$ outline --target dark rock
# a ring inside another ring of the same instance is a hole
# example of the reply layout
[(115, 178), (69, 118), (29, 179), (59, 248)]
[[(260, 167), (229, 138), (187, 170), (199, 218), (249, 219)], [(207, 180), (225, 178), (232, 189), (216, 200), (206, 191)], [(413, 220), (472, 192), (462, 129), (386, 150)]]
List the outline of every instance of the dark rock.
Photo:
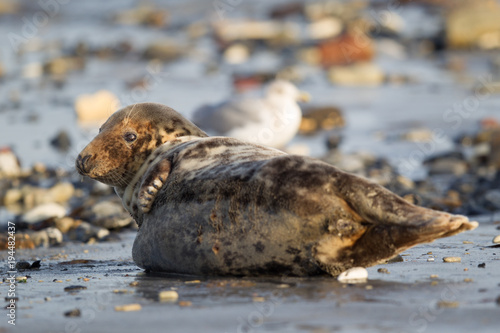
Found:
[(54, 147), (63, 152), (67, 152), (71, 146), (71, 140), (69, 135), (65, 130), (61, 130), (55, 137), (51, 139), (50, 144)]
[(270, 16), (273, 19), (283, 19), (289, 16), (296, 15), (303, 15), (304, 9), (304, 4), (300, 2), (292, 2), (294, 3), (290, 3), (279, 5), (271, 9)]
[(81, 312), (80, 309), (73, 309), (71, 310), (70, 310), (64, 313), (64, 316), (69, 317), (79, 317), (81, 316)]
[(341, 111), (339, 108), (326, 106), (327, 107), (322, 107), (310, 108), (304, 111), (304, 112), (299, 130), (299, 133), (305, 135), (311, 135), (321, 130), (330, 130), (336, 128), (341, 128), (345, 126), (345, 121)]
[(29, 262), (24, 261), (20, 261), (16, 263), (16, 269), (20, 269), (24, 270), (25, 269), (29, 269), (31, 265), (30, 264)]
[(85, 286), (77, 285), (73, 285), (71, 286), (66, 287), (65, 286), (64, 291), (69, 292), (79, 291), (81, 290), (85, 290), (88, 288)]
[(356, 36), (347, 32), (346, 34), (319, 44), (318, 49), (321, 63), (324, 67), (328, 67), (338, 65), (346, 65), (362, 61), (371, 61), (375, 54), (375, 50), (372, 42), (367, 35), (363, 35), (364, 40), (361, 44), (360, 40), (360, 36)]
[(486, 263), (480, 263), (482, 264), (478, 264), (478, 268), (485, 268), (486, 267)]

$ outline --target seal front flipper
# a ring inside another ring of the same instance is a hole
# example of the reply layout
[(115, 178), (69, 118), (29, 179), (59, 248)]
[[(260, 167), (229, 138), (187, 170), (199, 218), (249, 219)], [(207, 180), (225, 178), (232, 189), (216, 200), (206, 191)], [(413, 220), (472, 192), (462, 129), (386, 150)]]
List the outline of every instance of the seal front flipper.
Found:
[(139, 206), (143, 213), (148, 213), (150, 210), (158, 192), (164, 184), (170, 172), (171, 166), (170, 160), (163, 159), (154, 164), (148, 171), (145, 176), (140, 186), (138, 197)]

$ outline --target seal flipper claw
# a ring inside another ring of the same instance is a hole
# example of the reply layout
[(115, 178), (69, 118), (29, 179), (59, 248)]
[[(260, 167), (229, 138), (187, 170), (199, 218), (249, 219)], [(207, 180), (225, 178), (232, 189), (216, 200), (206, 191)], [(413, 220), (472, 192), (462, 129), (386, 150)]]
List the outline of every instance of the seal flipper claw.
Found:
[(146, 175), (141, 185), (138, 196), (139, 205), (143, 213), (147, 213), (150, 211), (154, 201), (158, 192), (162, 187), (168, 176), (170, 172), (171, 164), (168, 160), (161, 160), (147, 171)]

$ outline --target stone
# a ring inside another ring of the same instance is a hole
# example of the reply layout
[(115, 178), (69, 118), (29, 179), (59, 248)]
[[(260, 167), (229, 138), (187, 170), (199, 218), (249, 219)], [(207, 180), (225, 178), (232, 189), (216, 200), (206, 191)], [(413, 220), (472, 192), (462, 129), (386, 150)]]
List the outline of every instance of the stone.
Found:
[(86, 122), (96, 122), (103, 123), (112, 113), (118, 109), (120, 104), (118, 98), (112, 93), (106, 90), (101, 90), (93, 94), (85, 94), (78, 96), (75, 102), (75, 108), (78, 119), (78, 121), (85, 123)]
[(383, 83), (385, 79), (385, 74), (378, 66), (372, 63), (359, 63), (354, 65), (344, 66), (334, 66), (329, 68), (328, 75), (330, 81), (334, 84), (344, 86), (377, 86)]
[(241, 64), (247, 61), (250, 55), (250, 49), (245, 45), (241, 43), (235, 43), (226, 48), (224, 52), (224, 58), (227, 63), (232, 64)]
[(301, 27), (298, 23), (291, 22), (269, 21), (235, 21), (225, 20), (216, 22), (213, 26), (215, 35), (218, 40), (225, 44), (235, 41), (255, 40), (278, 41), (282, 44), (290, 44), (298, 41), (298, 38)]
[(404, 139), (411, 142), (430, 142), (433, 138), (434, 137), (433, 133), (430, 129), (424, 128), (416, 128), (418, 129), (413, 129), (406, 132), (402, 137)]
[(59, 204), (55, 203), (46, 203), (37, 206), (24, 214), (21, 219), (25, 222), (29, 223), (33, 223), (40, 222), (47, 219), (52, 218), (62, 217), (66, 215), (66, 208), (65, 208)]
[(118, 305), (114, 307), (115, 311), (121, 312), (140, 311), (142, 308), (140, 304), (128, 304), (124, 305)]
[(347, 65), (353, 64), (359, 62), (369, 62), (374, 58), (375, 52), (375, 48), (370, 38), (366, 35), (355, 35), (352, 33), (347, 33), (334, 39), (322, 42), (318, 46), (319, 55), (321, 64), (325, 67)]
[(100, 240), (106, 237), (110, 234), (109, 230), (103, 228), (97, 227), (86, 222), (82, 222), (75, 228), (70, 230), (67, 235), (69, 239), (84, 242), (88, 242), (92, 238), (96, 238), (94, 239)]
[(448, 263), (457, 262), (461, 262), (461, 257), (444, 257), (443, 260), (445, 262), (450, 262)]
[(7, 190), (3, 199), (3, 203), (5, 206), (9, 206), (17, 203), (23, 198), (23, 194), (21, 190), (16, 188), (12, 188)]
[(63, 203), (67, 202), (70, 198), (72, 198), (75, 192), (74, 186), (71, 183), (67, 182), (60, 182), (55, 185), (51, 188), (48, 191), (49, 200), (52, 202)]
[(102, 201), (92, 206), (90, 211), (84, 213), (83, 218), (88, 221), (93, 225), (103, 228), (108, 229), (118, 229), (126, 227), (130, 225), (133, 221), (133, 220), (123, 207), (121, 203), (110, 201)]
[(311, 23), (307, 26), (307, 30), (308, 36), (312, 39), (326, 39), (335, 37), (339, 36), (343, 28), (343, 24), (341, 20), (337, 18), (333, 17), (327, 17), (329, 18), (324, 18), (317, 21)]
[(29, 269), (31, 265), (29, 262), (24, 261), (20, 261), (16, 263), (16, 269), (20, 270)]
[(57, 149), (62, 152), (67, 152), (71, 146), (71, 140), (69, 134), (64, 130), (62, 130), (57, 133), (55, 137), (54, 137), (50, 140), (50, 144)]
[(272, 8), (270, 12), (270, 17), (273, 19), (281, 19), (294, 15), (299, 15), (303, 14), (304, 8), (304, 4), (300, 2), (290, 2), (292, 3), (288, 3), (280, 4)]
[(327, 106), (321, 107), (309, 108), (305, 110), (302, 119), (299, 129), (299, 133), (303, 135), (312, 135), (316, 133), (321, 130), (331, 130), (337, 128), (341, 128), (345, 126), (345, 121), (342, 113), (340, 109), (334, 106)]
[(84, 68), (85, 64), (84, 58), (78, 57), (60, 57), (49, 60), (43, 66), (43, 71), (47, 74), (54, 76), (64, 77), (68, 72), (76, 70), (80, 70)]
[(63, 241), (63, 236), (62, 232), (58, 229), (54, 227), (49, 227), (43, 230), (44, 231), (45, 231), (48, 237), (49, 245), (52, 246), (61, 244)]
[(424, 165), (428, 166), (430, 175), (452, 174), (458, 176), (464, 175), (468, 170), (468, 164), (466, 161), (456, 158), (440, 158), (442, 159), (437, 159), (431, 162), (424, 162)]
[(459, 6), (448, 15), (446, 19), (446, 36), (447, 44), (453, 48), (461, 48), (480, 47), (488, 49), (491, 48), (493, 38), (493, 47), (499, 47), (498, 33), (500, 32), (500, 6), (496, 1), (491, 1), (486, 4), (482, 1), (478, 1), (476, 5), (471, 2), (467, 5)]
[(80, 317), (81, 315), (81, 311), (78, 309), (71, 309), (73, 310), (66, 311), (64, 314), (64, 316), (69, 317)]
[(159, 300), (162, 301), (173, 302), (177, 301), (177, 300), (179, 296), (177, 292), (173, 290), (167, 290), (165, 291), (160, 291), (158, 295)]
[(162, 27), (166, 25), (168, 18), (168, 13), (166, 10), (150, 5), (142, 4), (136, 8), (121, 11), (115, 15), (113, 19), (116, 23), (120, 24), (131, 25), (143, 25), (157, 27)]
[(486, 206), (495, 210), (499, 210), (500, 208), (500, 190), (496, 189), (495, 189), (487, 191), (484, 195), (484, 198)]
[(58, 218), (54, 220), (54, 225), (61, 233), (65, 234), (71, 229), (77, 226), (77, 225), (76, 221), (72, 218), (68, 217), (61, 217), (63, 218)]
[(361, 267), (353, 267), (353, 268), (347, 270), (347, 271), (343, 272), (338, 276), (337, 280), (342, 283), (363, 283), (367, 282), (368, 275), (368, 271), (365, 268)]
[(500, 235), (497, 235), (495, 238), (494, 236), (493, 243), (498, 244), (500, 244)]
[(186, 53), (187, 49), (174, 40), (165, 39), (155, 41), (148, 45), (144, 53), (144, 57), (148, 59), (156, 59), (167, 62), (173, 61), (178, 59)]

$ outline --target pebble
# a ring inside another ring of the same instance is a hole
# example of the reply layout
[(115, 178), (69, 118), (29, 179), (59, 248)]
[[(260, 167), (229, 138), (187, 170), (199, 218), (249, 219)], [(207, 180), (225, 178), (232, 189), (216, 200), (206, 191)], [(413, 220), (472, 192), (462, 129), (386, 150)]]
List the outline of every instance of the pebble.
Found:
[(77, 222), (72, 218), (68, 217), (63, 217), (61, 218), (55, 219), (54, 222), (55, 227), (61, 231), (61, 233), (66, 234), (68, 231), (76, 226), (77, 226)]
[(486, 263), (480, 263), (479, 265), (478, 263), (478, 268), (485, 268), (486, 267)]
[[(489, 49), (491, 44), (488, 40), (488, 35), (497, 33), (500, 29), (500, 20), (497, 19), (500, 15), (500, 6), (492, 0), (487, 7), (481, 4), (475, 5), (471, 1), (470, 4), (465, 6), (459, 6), (448, 15), (446, 21), (446, 31), (447, 43), (450, 47), (459, 48), (481, 47), (485, 49)], [(494, 44), (499, 42), (494, 40), (497, 38), (493, 38)]]
[(189, 307), (193, 304), (192, 303), (191, 301), (179, 301), (178, 304), (179, 306), (184, 307)]
[(165, 301), (172, 302), (177, 301), (177, 300), (179, 296), (177, 292), (172, 290), (168, 290), (164, 291), (160, 291), (158, 295), (159, 300), (161, 301)]
[(61, 205), (57, 203), (46, 203), (37, 206), (25, 213), (22, 217), (22, 221), (29, 223), (33, 223), (40, 222), (47, 219), (56, 217), (62, 217), (66, 215), (66, 209)]
[(437, 274), (431, 274), (430, 277), (431, 279), (435, 279), (439, 277), (438, 276)]
[(461, 304), (457, 301), (440, 301), (437, 303), (437, 307), (440, 308), (455, 308), (459, 307), (459, 304)]
[[(318, 48), (320, 63), (325, 67), (349, 65), (360, 62), (367, 63), (373, 59), (375, 53), (375, 49), (372, 40), (366, 35), (355, 35), (350, 33), (346, 33), (336, 38), (320, 43)], [(365, 65), (360, 71), (368, 69)]]
[(28, 262), (24, 261), (20, 261), (16, 263), (16, 269), (22, 269), (20, 270), (29, 269), (31, 266), (32, 265)]
[(380, 268), (376, 271), (379, 273), (388, 274), (390, 274), (390, 273), (387, 268)]
[(328, 17), (316, 21), (311, 23), (307, 26), (307, 30), (308, 36), (312, 39), (326, 39), (335, 37), (339, 36), (343, 28), (343, 24), (341, 20), (337, 18), (333, 17)]
[(15, 280), (19, 282), (25, 282), (23, 283), (27, 282), (27, 276), (17, 276), (16, 275)]
[(92, 238), (96, 238), (98, 241), (108, 236), (110, 233), (108, 229), (98, 227), (90, 224), (86, 222), (82, 222), (75, 228), (70, 230), (67, 235), (69, 239), (84, 242), (88, 242)]
[(102, 228), (109, 229), (118, 229), (126, 227), (130, 225), (133, 221), (129, 214), (125, 211), (122, 204), (117, 202), (109, 201), (103, 201), (93, 205), (92, 204), (90, 211), (85, 212), (82, 216), (82, 218), (89, 221), (94, 225)]
[(461, 257), (444, 257), (443, 260), (445, 262), (461, 262)]
[(61, 130), (50, 140), (50, 144), (57, 149), (62, 152), (67, 152), (71, 146), (71, 140), (69, 135), (67, 131), (63, 130)]
[(500, 235), (498, 235), (493, 239), (493, 243), (498, 244), (500, 244)]
[(76, 285), (72, 285), (67, 287), (66, 288), (65, 286), (64, 291), (69, 292), (79, 291), (82, 290), (86, 290), (87, 288), (86, 286)]
[(303, 135), (312, 135), (316, 133), (321, 130), (330, 130), (336, 128), (341, 128), (345, 126), (345, 121), (342, 113), (340, 109), (334, 106), (324, 106), (326, 107), (307, 108), (304, 112), (299, 129), (299, 133)]
[(88, 122), (103, 122), (115, 111), (119, 108), (120, 104), (118, 99), (112, 92), (105, 90), (101, 90), (93, 94), (84, 94), (77, 97), (75, 103), (75, 110), (79, 121), (83, 123)]
[(64, 316), (69, 317), (79, 317), (81, 316), (81, 312), (80, 309), (73, 309), (71, 310), (70, 310), (64, 313)]
[(118, 305), (114, 307), (115, 311), (120, 312), (121, 312), (140, 311), (142, 308), (140, 304), (134, 303), (135, 304)]
[(247, 21), (242, 20), (238, 21), (222, 21), (214, 23), (214, 32), (217, 39), (226, 44), (234, 41), (247, 40), (264, 40), (268, 41), (273, 40), (279, 40), (283, 44), (289, 44), (293, 41), (296, 41), (299, 35), (300, 27), (297, 23), (290, 22), (270, 21)]
[(337, 280), (342, 283), (365, 283), (367, 280), (368, 276), (368, 272), (365, 268), (361, 267), (355, 267), (353, 268), (346, 270), (348, 271), (343, 272), (338, 276)]
[(167, 62), (173, 61), (178, 59), (182, 56), (187, 52), (186, 48), (173, 40), (165, 39), (163, 40), (158, 40), (148, 45), (144, 53), (144, 57), (148, 59), (156, 59)]
[(485, 204), (493, 209), (496, 210), (500, 209), (500, 190), (496, 189), (493, 189), (488, 191), (484, 194)]
[(333, 84), (344, 86), (377, 86), (383, 83), (385, 75), (378, 65), (371, 63), (363, 62), (365, 63), (359, 63), (347, 66), (331, 66), (328, 72), (328, 77)]
[(429, 258), (428, 257), (427, 262), (433, 262), (436, 260), (433, 258)]
[(240, 64), (244, 63), (249, 59), (250, 53), (250, 49), (245, 44), (239, 43), (235, 43), (228, 47), (224, 52), (224, 58), (227, 63), (232, 64)]
[(168, 12), (162, 9), (155, 6), (147, 5), (144, 3), (135, 8), (121, 11), (115, 15), (113, 19), (116, 23), (128, 25), (143, 25), (157, 27), (163, 27), (167, 22)]

